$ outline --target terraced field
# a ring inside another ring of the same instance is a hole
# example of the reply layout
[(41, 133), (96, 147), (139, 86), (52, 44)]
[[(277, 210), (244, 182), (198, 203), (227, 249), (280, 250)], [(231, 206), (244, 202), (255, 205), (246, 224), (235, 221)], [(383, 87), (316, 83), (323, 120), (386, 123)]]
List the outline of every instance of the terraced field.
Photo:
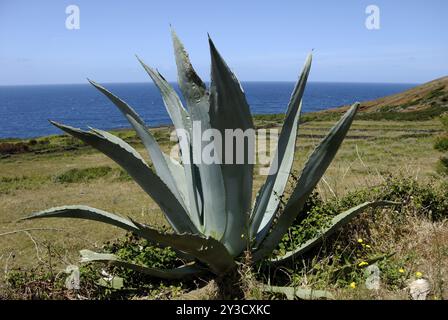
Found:
[[(47, 255), (49, 249), (61, 257), (53, 264), (77, 263), (79, 249), (100, 247), (104, 242), (123, 235), (122, 231), (99, 223), (74, 220), (50, 220), (19, 222), (15, 221), (34, 211), (66, 204), (83, 204), (137, 218), (141, 221), (158, 225), (166, 224), (158, 208), (135, 183), (110, 160), (101, 154), (65, 136), (39, 138), (32, 141), (0, 141), (0, 145), (10, 143), (8, 151), (0, 154), (0, 267), (6, 269), (15, 266), (30, 266)], [(434, 165), (440, 154), (432, 148), (434, 137), (441, 129), (437, 120), (424, 121), (355, 121), (335, 160), (318, 186), (318, 191), (325, 197), (339, 196), (361, 186), (372, 186), (382, 181), (389, 174), (401, 174), (422, 179), (434, 179)], [(301, 124), (299, 131), (298, 150), (294, 168), (299, 171), (307, 156), (334, 122), (314, 121)], [(155, 134), (162, 142), (163, 148), (168, 152), (172, 144), (169, 140), (169, 128), (154, 129)], [(144, 155), (144, 150), (131, 131), (120, 131), (119, 135), (132, 144)], [(270, 119), (257, 120), (258, 127), (277, 127), (278, 119)], [(256, 175), (254, 194), (264, 180), (264, 176)], [(17, 142), (26, 145), (14, 151), (14, 146)]]

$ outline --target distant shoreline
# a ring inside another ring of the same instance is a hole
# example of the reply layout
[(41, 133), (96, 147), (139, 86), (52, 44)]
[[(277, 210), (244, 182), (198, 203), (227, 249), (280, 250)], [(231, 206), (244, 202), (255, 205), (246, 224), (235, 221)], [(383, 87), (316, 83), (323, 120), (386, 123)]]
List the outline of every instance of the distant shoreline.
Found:
[[(313, 84), (348, 84), (371, 85), (408, 85), (417, 86), (423, 84), (419, 82), (358, 82), (330, 81), (308, 81), (308, 83)], [(5, 87), (30, 87), (34, 86), (38, 87), (47, 86), (92, 86), (87, 82), (80, 83), (65, 83), (57, 84), (53, 83), (45, 84), (1, 84), (0, 88)], [(242, 84), (247, 83), (290, 83), (295, 84), (297, 80), (275, 80), (271, 81), (267, 80), (250, 80), (246, 81), (240, 81)], [(142, 82), (101, 82), (102, 85), (132, 85), (139, 84), (150, 85), (154, 86), (155, 85), (151, 82), (140, 81)], [(169, 81), (170, 85), (177, 86), (177, 81)], [(205, 82), (208, 87), (211, 82)]]
[[(86, 89), (91, 84), (78, 84), (74, 91), (58, 89), (48, 91), (48, 101), (34, 101), (33, 97), (45, 96), (46, 92), (39, 89), (31, 89), (26, 92), (33, 92), (27, 96), (10, 102), (8, 95), (11, 91), (3, 89), (3, 101), (8, 103), (3, 110), (9, 117), (4, 118), (5, 131), (1, 132), (0, 142), (23, 141), (49, 136), (60, 135), (53, 129), (48, 129), (50, 125), (46, 122), (48, 118), (77, 127), (85, 128), (87, 124), (106, 130), (117, 131), (125, 131), (130, 129), (125, 120), (121, 121), (121, 116), (108, 114), (106, 109), (102, 109), (108, 102), (95, 95), (95, 90)], [(357, 120), (425, 120), (430, 119), (448, 110), (448, 77), (444, 77), (425, 84), (401, 89), (401, 92), (389, 94), (385, 91), (385, 95), (378, 98), (369, 99), (368, 95), (362, 100)], [(264, 86), (250, 88), (248, 98), (249, 104), (254, 107), (252, 116), (260, 121), (279, 122), (283, 117), (283, 111), (286, 107), (289, 95), (290, 86)], [(323, 108), (318, 106), (350, 100), (357, 96), (357, 88), (352, 94), (348, 89), (350, 96), (338, 100), (339, 86), (347, 91), (347, 87), (351, 87), (350, 83), (340, 83), (336, 84), (327, 82), (333, 86), (330, 93), (321, 88), (310, 91), (307, 101), (311, 101), (310, 106), (305, 108), (300, 122), (315, 121), (335, 121), (346, 108), (348, 104), (341, 104)], [(123, 98), (127, 100), (137, 93), (135, 106), (139, 113), (143, 109), (142, 119), (148, 119), (148, 127), (152, 129), (159, 129), (173, 127), (168, 118), (162, 115), (166, 112), (156, 89), (149, 94), (139, 95), (138, 92), (147, 92), (142, 88), (133, 88), (131, 83), (126, 83), (121, 90), (119, 85), (114, 89), (129, 94)], [(42, 108), (30, 108), (23, 104), (24, 109), (15, 116), (17, 108), (24, 103), (31, 105), (45, 105), (50, 102), (50, 107)], [(31, 85), (26, 87), (69, 87), (73, 85), (62, 84), (60, 85)], [(294, 82), (284, 81), (276, 81), (244, 82), (245, 83), (287, 83), (292, 86)], [(17, 86), (13, 97), (20, 97), (21, 91)], [(152, 108), (143, 107), (143, 101), (149, 101)], [(282, 88), (283, 92), (277, 93), (278, 88)], [(150, 84), (138, 82), (143, 86)], [(79, 97), (78, 92), (84, 94)], [(8, 127), (8, 123), (15, 124)], [(0, 90), (0, 103), (2, 97)], [(61, 96), (56, 95), (62, 92)], [(133, 101), (128, 101), (133, 105)]]

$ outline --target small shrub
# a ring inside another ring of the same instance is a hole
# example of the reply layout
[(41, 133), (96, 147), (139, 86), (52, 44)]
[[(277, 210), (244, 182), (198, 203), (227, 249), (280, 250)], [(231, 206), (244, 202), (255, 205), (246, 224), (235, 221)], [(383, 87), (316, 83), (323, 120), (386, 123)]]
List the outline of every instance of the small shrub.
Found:
[(434, 220), (440, 220), (446, 218), (448, 215), (448, 199), (446, 195), (448, 191), (445, 186), (436, 186), (431, 183), (422, 183), (410, 178), (397, 178), (389, 177), (386, 182), (376, 189), (377, 196), (383, 200), (387, 200), (401, 202), (405, 205), (409, 205), (415, 208), (418, 213)]
[(20, 142), (15, 143), (3, 142), (5, 143), (0, 143), (0, 154), (13, 154), (24, 153), (29, 151), (29, 147), (26, 143)]
[(442, 152), (447, 151), (448, 151), (448, 135), (444, 136), (441, 136), (437, 137), (435, 142), (434, 147), (435, 149)]
[[(118, 239), (114, 241), (106, 243), (103, 247), (103, 251), (114, 254), (124, 261), (155, 268), (168, 269), (179, 267), (184, 263), (170, 247), (162, 248), (151, 245), (148, 241), (129, 233), (122, 239)], [(129, 269), (111, 266), (105, 269), (110, 273), (123, 279), (124, 289), (121, 293), (117, 292), (115, 294), (127, 295), (131, 294), (136, 295), (150, 295), (152, 296), (161, 294), (170, 296), (175, 295), (181, 292), (183, 287), (193, 285), (186, 280), (178, 281), (159, 280)], [(87, 269), (89, 274), (93, 274), (96, 266), (92, 265), (91, 269)]]
[(55, 181), (61, 183), (76, 183), (87, 182), (96, 179), (104, 177), (111, 173), (113, 169), (107, 166), (101, 166), (99, 167), (93, 167), (81, 169), (75, 168), (58, 175), (55, 177)]
[(135, 236), (131, 234), (128, 234), (124, 239), (120, 239), (113, 242), (109, 242), (104, 245), (103, 249), (108, 252), (116, 255), (126, 261), (146, 265), (150, 267), (161, 268), (174, 268), (181, 265), (181, 261), (177, 257), (176, 253), (170, 248), (162, 248), (151, 245), (148, 241)]
[(438, 88), (433, 90), (429, 93), (426, 95), (427, 99), (433, 99), (444, 95), (445, 94), (444, 90), (445, 88), (446, 87), (442, 86)]
[[(445, 131), (445, 134), (438, 137), (436, 139), (434, 146), (435, 149), (440, 151), (443, 152), (447, 152), (448, 150), (448, 113), (444, 113), (440, 118), (440, 120)], [(446, 154), (442, 156), (438, 162), (437, 167), (437, 171), (442, 175), (448, 176), (448, 155)]]
[(444, 156), (442, 156), (439, 160), (437, 164), (437, 172), (442, 175), (444, 176), (448, 176), (448, 157)]
[(440, 120), (444, 129), (448, 132), (448, 113), (444, 113), (440, 118)]

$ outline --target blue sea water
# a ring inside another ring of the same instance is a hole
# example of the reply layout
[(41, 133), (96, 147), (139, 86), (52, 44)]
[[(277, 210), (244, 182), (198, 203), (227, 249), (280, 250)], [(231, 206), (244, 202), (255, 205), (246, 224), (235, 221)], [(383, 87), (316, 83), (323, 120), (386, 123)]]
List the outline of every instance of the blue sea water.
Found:
[[(129, 127), (127, 121), (109, 100), (89, 84), (69, 85), (4, 86), (0, 86), (0, 138), (27, 138), (60, 133), (62, 132), (48, 123), (48, 119), (83, 128), (90, 126), (102, 129), (108, 129)], [(352, 103), (356, 101), (365, 101), (400, 92), (415, 86), (411, 84), (336, 83), (309, 82), (304, 95), (303, 104), (304, 112), (316, 111)], [(149, 126), (157, 126), (171, 123), (159, 93), (154, 85), (149, 83), (129, 83), (127, 84), (107, 84), (106, 87), (126, 101), (139, 113)], [(285, 111), (294, 83), (290, 82), (243, 82), (244, 89), (253, 114), (264, 114), (281, 113)]]

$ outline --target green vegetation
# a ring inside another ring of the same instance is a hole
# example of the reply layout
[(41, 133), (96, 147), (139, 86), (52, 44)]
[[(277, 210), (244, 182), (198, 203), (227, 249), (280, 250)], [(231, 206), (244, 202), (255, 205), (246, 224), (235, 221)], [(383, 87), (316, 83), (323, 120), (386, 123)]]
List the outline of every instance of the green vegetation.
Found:
[[(271, 265), (264, 262), (259, 266), (243, 273), (245, 266), (240, 267), (243, 284), (251, 283), (240, 293), (239, 298), (261, 298), (270, 299), (283, 297), (261, 289), (268, 280), (272, 285), (321, 290), (330, 290), (333, 295), (339, 298), (406, 298), (404, 290), (410, 280), (416, 278), (418, 272), (433, 282), (432, 299), (446, 298), (448, 293), (444, 285), (445, 275), (443, 271), (447, 266), (447, 248), (445, 240), (448, 235), (442, 226), (448, 215), (448, 203), (446, 186), (418, 182), (414, 179), (403, 177), (391, 177), (376, 187), (353, 191), (342, 197), (325, 201), (315, 192), (308, 200), (304, 210), (311, 213), (308, 218), (300, 222), (296, 221), (288, 230), (276, 250), (278, 254), (295, 247), (314, 237), (330, 219), (342, 210), (372, 199), (392, 200), (398, 203), (394, 207), (368, 211), (329, 238), (325, 239), (323, 246), (291, 262), (287, 267)], [(64, 282), (67, 275), (56, 276), (57, 271), (48, 266), (48, 260), (60, 258), (57, 251), (49, 249), (49, 254), (40, 266), (29, 270), (23, 268), (10, 270), (1, 293), (2, 297), (53, 299), (74, 298), (75, 293), (85, 297), (103, 299), (126, 299), (142, 297), (164, 299), (176, 298), (200, 290), (212, 277), (204, 275), (200, 281), (181, 280), (161, 280), (124, 268), (113, 266), (105, 266), (105, 274), (112, 275), (117, 279), (122, 279), (123, 287), (114, 288), (104, 280), (105, 275), (91, 265), (81, 266), (81, 289), (74, 292), (65, 288)], [(101, 251), (117, 255), (124, 261), (165, 269), (177, 267), (183, 263), (170, 248), (161, 249), (130, 233), (124, 237), (105, 243)], [(366, 268), (374, 263), (380, 270), (381, 291), (370, 291), (365, 288)], [(415, 233), (417, 229), (421, 234), (416, 240)]]
[(440, 106), (431, 106), (424, 109), (411, 112), (369, 112), (359, 114), (359, 120), (384, 120), (407, 121), (416, 121), (427, 120), (432, 119), (439, 116), (446, 111), (446, 107)]
[(438, 172), (446, 176), (448, 176), (448, 113), (444, 113), (440, 118), (440, 120), (444, 129), (444, 133), (436, 138), (436, 140), (434, 144), (434, 148), (439, 151), (445, 153), (440, 159), (437, 165)]
[[(356, 117), (357, 120), (374, 121), (422, 121), (435, 119), (448, 110), (446, 106), (435, 105), (423, 109), (410, 112), (389, 111), (387, 108), (384, 110), (369, 112), (359, 112)], [(330, 112), (310, 113), (303, 116), (300, 122), (321, 121), (333, 121), (341, 115), (337, 112), (332, 111)], [(396, 106), (390, 108), (390, 110), (396, 110)], [(276, 116), (271, 118), (276, 119)], [(261, 117), (263, 120), (265, 117)]]
[[(101, 154), (86, 146), (78, 150), (36, 154), (29, 152), (21, 154), (15, 154), (0, 160), (0, 200), (3, 205), (0, 209), (1, 225), (1, 234), (12, 230), (31, 229), (37, 227), (45, 229), (30, 232), (40, 249), (40, 255), (43, 259), (49, 243), (58, 253), (52, 260), (54, 272), (58, 273), (69, 264), (78, 264), (80, 249), (87, 247), (94, 250), (103, 251), (100, 244), (122, 238), (125, 234), (116, 228), (108, 228), (98, 223), (74, 223), (69, 220), (49, 220), (39, 225), (26, 222), (18, 224), (14, 222), (31, 211), (38, 211), (50, 206), (60, 205), (64, 203), (80, 203), (103, 208), (137, 219), (143, 219), (145, 223), (164, 227), (168, 226), (161, 213), (132, 180), (127, 174), (121, 180), (121, 169)], [(326, 182), (321, 181), (316, 187), (324, 204), (335, 196), (342, 199), (345, 194), (366, 187), (373, 188), (383, 183), (388, 174), (418, 176), (419, 185), (426, 185), (435, 178), (434, 169), (440, 155), (438, 151), (429, 147), (434, 141), (434, 137), (441, 133), (441, 123), (435, 120), (415, 122), (377, 121), (354, 121), (348, 135), (334, 161), (327, 171), (325, 178)], [(38, 261), (34, 244), (26, 234), (20, 232), (0, 237), (0, 262), (3, 270), (7, 265), (10, 270), (31, 270)], [(299, 149), (293, 167), (299, 173), (306, 157), (313, 149), (318, 141), (330, 128), (331, 122), (320, 121), (303, 124), (298, 134)], [(80, 170), (97, 167), (109, 167), (114, 169), (111, 173), (101, 178), (62, 184), (56, 181), (55, 177), (75, 168)], [(117, 131), (128, 139), (131, 143), (142, 155), (144, 151), (130, 130)], [(254, 192), (258, 189), (266, 177), (258, 176), (258, 166), (254, 169), (255, 177)], [(169, 137), (170, 128), (157, 128), (152, 130)], [(65, 141), (65, 136), (53, 136), (52, 141)], [(157, 297), (157, 282), (152, 281), (152, 291)], [(167, 153), (170, 149), (170, 144), (165, 143), (161, 146)], [(163, 297), (170, 297), (170, 292), (165, 285)], [(100, 187), (103, 191), (100, 197), (97, 195)], [(427, 199), (433, 196), (428, 192)], [(356, 291), (346, 288), (349, 292)], [(260, 120), (256, 119), (257, 126)], [(417, 233), (424, 232), (418, 229)]]
[(94, 167), (81, 169), (75, 168), (69, 170), (63, 173), (56, 176), (55, 181), (62, 183), (72, 183), (87, 182), (96, 179), (105, 177), (110, 174), (114, 170), (108, 166), (101, 166), (99, 167)]
[(446, 136), (439, 136), (441, 137), (437, 137), (435, 142), (434, 144), (434, 148), (439, 151), (444, 152), (444, 151), (448, 151), (448, 137)]
[[(285, 267), (263, 271), (255, 267), (244, 272), (246, 297), (281, 298), (285, 296), (261, 291), (261, 284), (274, 277), (276, 285), (330, 290), (337, 299), (398, 299), (409, 298), (404, 288), (418, 271), (436, 285), (432, 298), (446, 298), (446, 258), (448, 233), (443, 212), (447, 213), (446, 192), (438, 183), (433, 169), (439, 157), (439, 151), (428, 147), (441, 131), (441, 123), (437, 121), (414, 122), (374, 121), (354, 121), (346, 139), (326, 175), (326, 183), (321, 181), (304, 208), (311, 213), (308, 219), (288, 230), (287, 235), (294, 234), (294, 238), (284, 237), (276, 252), (281, 254), (300, 245), (318, 232), (336, 213), (367, 200), (382, 199), (397, 201), (403, 200), (403, 206), (365, 213), (324, 242), (323, 246), (288, 268), (284, 280), (280, 275), (284, 273)], [(124, 288), (119, 290), (111, 288), (98, 280), (104, 278), (97, 266), (89, 265), (81, 266), (81, 289), (74, 292), (65, 288), (65, 273), (60, 273), (69, 264), (79, 264), (78, 251), (86, 246), (97, 251), (118, 254), (125, 261), (159, 267), (174, 267), (177, 262), (169, 249), (156, 249), (143, 240), (97, 223), (74, 224), (68, 220), (49, 220), (40, 225), (13, 222), (31, 210), (39, 210), (52, 205), (78, 202), (108, 209), (164, 228), (168, 227), (161, 215), (130, 178), (118, 180), (120, 168), (88, 146), (76, 151), (35, 154), (31, 152), (16, 154), (0, 160), (1, 187), (4, 193), (0, 192), (2, 232), (40, 227), (51, 230), (29, 231), (38, 245), (41, 261), (37, 259), (35, 246), (28, 236), (22, 232), (1, 236), (0, 241), (2, 270), (9, 270), (7, 279), (0, 281), (0, 295), (4, 298), (17, 298), (74, 299), (78, 293), (83, 297), (101, 299), (116, 299), (138, 297), (161, 299), (176, 298), (203, 287), (209, 279), (204, 277), (202, 281), (159, 280), (118, 267), (107, 267), (108, 272), (124, 279)], [(294, 167), (298, 173), (303, 164), (305, 156), (312, 151), (318, 137), (323, 136), (330, 126), (330, 122), (320, 121), (303, 124), (299, 133), (299, 157), (295, 158)], [(75, 168), (82, 169), (109, 167), (114, 170), (105, 176), (84, 181), (62, 184), (54, 178)], [(359, 263), (378, 259), (377, 263), (381, 271), (382, 289), (377, 292), (364, 289), (366, 266), (358, 267)], [(254, 190), (260, 186), (264, 178), (256, 175)], [(398, 177), (411, 175), (413, 179), (387, 178), (390, 173)], [(120, 134), (132, 138), (132, 131), (123, 130)], [(134, 139), (133, 146), (142, 153), (141, 145)], [(370, 248), (357, 244), (360, 237)], [(169, 129), (154, 129), (168, 135)], [(98, 197), (98, 187), (103, 188), (102, 196)], [(166, 151), (171, 145), (162, 144)], [(42, 203), (37, 203), (35, 199), (42, 199)], [(356, 288), (350, 286), (354, 281)]]

